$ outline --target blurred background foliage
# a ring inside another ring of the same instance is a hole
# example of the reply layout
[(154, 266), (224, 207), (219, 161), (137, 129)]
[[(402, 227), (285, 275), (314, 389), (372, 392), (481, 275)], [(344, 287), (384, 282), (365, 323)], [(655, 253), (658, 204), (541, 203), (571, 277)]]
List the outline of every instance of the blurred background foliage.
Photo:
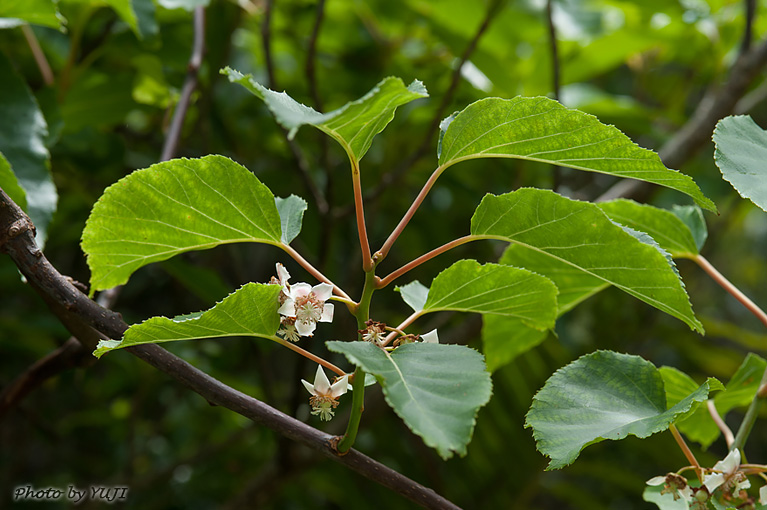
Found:
[[(290, 147), (263, 104), (218, 73), (227, 64), (324, 112), (361, 96), (386, 75), (423, 80), (432, 97), (401, 107), (389, 128), (376, 139), (362, 166), (369, 236), (374, 249), (382, 244), (436, 164), (435, 121), (484, 96), (555, 95), (547, 1), (367, 0), (60, 0), (58, 8), (34, 20), (31, 29), (52, 69), (53, 83), (44, 82), (21, 26), (6, 20), (0, 33), (0, 51), (32, 91), (47, 122), (50, 166), (59, 197), (44, 252), (62, 273), (84, 283), (90, 278), (78, 241), (89, 211), (106, 186), (133, 170), (156, 163), (187, 71), (193, 36), (192, 8), (206, 5), (206, 52), (182, 134), (178, 157), (225, 154), (249, 168), (278, 196), (301, 195), (311, 203), (295, 247), (354, 297), (363, 284), (346, 156), (320, 133), (305, 127), (295, 138), (312, 179), (325, 194), (331, 209), (323, 215), (302, 179)], [(216, 408), (128, 354), (119, 352), (49, 380), (0, 420), (0, 506), (8, 506), (16, 485), (85, 487), (91, 484), (130, 486), (130, 508), (410, 508), (402, 498), (226, 410)], [(640, 500), (645, 480), (686, 464), (670, 434), (592, 445), (573, 466), (550, 473), (523, 422), (533, 394), (556, 369), (600, 347), (641, 355), (659, 365), (673, 365), (701, 381), (708, 375), (727, 381), (749, 350), (765, 354), (767, 338), (759, 323), (692, 264), (678, 263), (694, 307), (708, 334), (701, 338), (683, 324), (612, 288), (599, 294), (559, 319), (556, 335), (493, 374), (494, 398), (480, 413), (468, 456), (444, 462), (406, 429), (374, 389), (369, 393), (357, 448), (467, 508), (627, 510), (652, 507)], [(556, 31), (562, 102), (617, 126), (642, 146), (657, 149), (680, 129), (708, 89), (722, 82), (742, 47), (746, 2), (733, 0), (553, 0), (551, 18)], [(462, 163), (442, 176), (381, 269), (384, 273), (468, 231), (470, 214), (486, 192), (503, 193), (521, 186), (553, 187), (571, 197), (594, 200), (614, 182), (610, 177), (562, 170), (520, 161), (491, 159)], [(246, 281), (268, 281), (281, 254), (268, 246), (252, 245), (197, 252), (139, 270), (113, 306), (130, 324), (154, 315), (170, 316), (208, 308)], [(310, 363), (257, 338), (178, 343), (167, 348), (219, 379), (313, 425), (340, 433), (344, 424), (344, 402), (329, 426), (310, 416), (306, 395), (298, 382), (315, 372)], [(721, 215), (706, 214), (710, 235), (702, 253), (757, 303), (766, 303), (767, 222), (764, 214), (720, 179), (709, 143), (682, 167), (718, 205)], [(68, 333), (25, 284), (9, 259), (0, 256), (0, 385), (5, 385), (68, 338)], [(419, 279), (427, 285), (440, 270), (461, 257), (494, 262), (504, 246), (473, 243), (424, 264), (399, 283)], [(479, 318), (445, 314), (430, 320), (423, 331), (439, 326), (441, 339), (481, 348)], [(374, 318), (395, 324), (409, 313), (397, 294), (389, 289), (374, 295)], [(320, 352), (328, 334), (354, 336), (355, 322), (340, 309), (333, 330), (321, 324), (310, 346)], [(743, 107), (762, 125), (767, 125), (762, 72)], [(661, 207), (689, 203), (686, 196), (654, 188), (646, 200)], [(758, 456), (767, 451), (767, 427), (757, 426), (745, 453)], [(767, 8), (759, 1), (752, 32), (757, 42), (767, 31)], [(488, 24), (458, 76), (455, 70), (489, 11)], [(709, 466), (727, 450), (721, 439), (698, 458)], [(312, 279), (291, 261), (283, 260), (297, 281)], [(320, 9), (324, 18), (314, 48), (310, 39)], [(269, 41), (273, 72), (268, 71), (264, 39)], [(727, 417), (734, 428), (743, 415), (740, 409)], [(36, 508), (63, 506), (35, 503)]]

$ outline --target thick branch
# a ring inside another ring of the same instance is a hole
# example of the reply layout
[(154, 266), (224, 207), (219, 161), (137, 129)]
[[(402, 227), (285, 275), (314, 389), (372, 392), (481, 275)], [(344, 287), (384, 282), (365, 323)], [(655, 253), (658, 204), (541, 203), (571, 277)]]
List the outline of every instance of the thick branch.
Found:
[[(333, 436), (326, 434), (226, 385), (158, 346), (149, 344), (125, 349), (149, 364), (169, 375), (205, 398), (211, 403), (231, 410), (317, 451), (368, 478), (428, 508), (441, 509), (457, 509), (458, 507), (427, 488), (353, 449), (343, 456), (338, 455), (332, 445)], [(76, 288), (71, 281), (60, 274), (43, 255), (34, 242), (34, 227), (26, 215), (0, 188), (0, 251), (7, 253), (30, 283), (46, 302), (57, 305), (68, 318), (65, 324), (73, 334), (81, 333), (72, 323), (88, 324), (110, 338), (121, 338), (128, 326), (116, 313), (101, 307)]]
[[(730, 72), (729, 78), (717, 91), (707, 94), (698, 105), (694, 113), (681, 129), (658, 151), (662, 161), (668, 168), (678, 168), (693, 156), (702, 145), (710, 140), (714, 127), (719, 120), (735, 111), (735, 107), (757, 75), (762, 71), (767, 61), (767, 39), (737, 59)], [(641, 181), (625, 180), (617, 183), (600, 196), (597, 201), (611, 200), (616, 198), (632, 196), (648, 184)]]

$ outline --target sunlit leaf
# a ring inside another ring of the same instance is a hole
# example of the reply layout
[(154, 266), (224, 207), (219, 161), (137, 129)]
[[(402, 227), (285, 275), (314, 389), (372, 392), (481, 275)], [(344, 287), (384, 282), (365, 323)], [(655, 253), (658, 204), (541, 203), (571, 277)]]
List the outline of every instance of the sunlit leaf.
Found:
[(59, 13), (56, 2), (52, 0), (2, 0), (0, 3), (0, 19), (0, 28), (12, 28), (14, 20), (21, 20), (20, 24), (27, 23), (59, 29), (65, 21), (62, 15)]
[(472, 434), (478, 409), (488, 402), (491, 395), (492, 384), (481, 354), (465, 346), (423, 343), (417, 343), (400, 346), (390, 354), (369, 342), (345, 342), (334, 341), (325, 343), (331, 351), (344, 354), (351, 363), (374, 375), (381, 386), (387, 402), (414, 433), (420, 436), (428, 446), (435, 448), (443, 459), (447, 459), (455, 453), (464, 455)]
[(280, 315), (276, 312), (279, 306), (278, 297), (281, 289), (279, 285), (248, 283), (222, 300), (212, 308), (203, 312), (169, 319), (164, 317), (154, 317), (130, 327), (126, 332), (122, 340), (100, 341), (93, 355), (100, 357), (107, 352), (121, 348), (150, 343), (158, 343), (183, 340), (241, 336), (252, 336), (273, 339), (280, 324)]
[(702, 207), (713, 211), (717, 210), (712, 201), (705, 197), (690, 177), (665, 167), (656, 153), (638, 146), (616, 128), (599, 122), (594, 116), (566, 108), (554, 100), (543, 97), (518, 97), (509, 100), (496, 98), (481, 99), (442, 122), (438, 153), (439, 163), (442, 168), (471, 158), (503, 157), (538, 161), (578, 169), (637, 179), (665, 186), (689, 195)]
[(533, 428), (538, 450), (552, 459), (547, 469), (557, 469), (572, 463), (586, 446), (608, 439), (619, 440), (631, 435), (643, 438), (667, 429), (678, 417), (687, 413), (695, 402), (701, 402), (707, 399), (711, 383), (707, 381), (668, 410), (663, 380), (659, 371), (653, 364), (639, 357), (607, 351), (598, 351), (582, 357), (556, 372), (536, 395), (526, 419), (526, 427)]
[(549, 279), (524, 269), (498, 264), (480, 264), (473, 260), (460, 260), (440, 273), (433, 281), (428, 293), (428, 297), (423, 307), (423, 313), (450, 310), (496, 315), (520, 319), (525, 324), (542, 330), (553, 327), (557, 309), (556, 300), (557, 288)]
[(743, 197), (749, 199), (760, 208), (767, 211), (767, 171), (764, 164), (767, 157), (767, 132), (761, 129), (750, 116), (731, 116), (723, 119), (718, 122), (713, 135), (715, 146), (714, 159), (723, 176), (738, 192)]
[(294, 100), (284, 92), (280, 93), (268, 89), (259, 84), (249, 75), (244, 75), (228, 67), (221, 70), (234, 83), (238, 83), (264, 101), (279, 123), (288, 130), (291, 139), (302, 125), (311, 125), (325, 132), (339, 142), (352, 159), (360, 161), (371, 145), (373, 138), (384, 129), (393, 118), (397, 107), (419, 98), (428, 97), (428, 93), (420, 81), (415, 81), (406, 87), (400, 78), (391, 77), (385, 78), (363, 97), (328, 113), (323, 114)]
[(18, 205), (25, 211), (27, 207), (26, 193), (20, 186), (17, 179), (12, 170), (9, 164), (1, 152), (0, 155), (0, 188)]
[(50, 155), (44, 143), (48, 134), (46, 122), (36, 100), (21, 77), (16, 72), (4, 54), (0, 53), (0, 112), (0, 151), (7, 160), (21, 187), (26, 193), (27, 211), (37, 230), (37, 243), (42, 246), (47, 234), (47, 229), (57, 205), (58, 195), (50, 171)]
[(653, 240), (657, 242), (661, 248), (669, 252), (675, 258), (691, 258), (698, 255), (698, 248), (694, 237), (688, 226), (676, 215), (672, 212), (648, 205), (640, 204), (630, 200), (621, 199), (597, 204), (610, 218), (620, 224), (645, 233), (651, 236)]
[(612, 285), (681, 320), (697, 331), (702, 332), (702, 326), (693, 313), (686, 293), (674, 266), (657, 247), (645, 243), (613, 222), (594, 204), (567, 199), (550, 191), (534, 189), (522, 189), (500, 196), (486, 195), (471, 220), (471, 234), (509, 241), (547, 255), (556, 261), (586, 274), (591, 279), (597, 279)]
[(167, 259), (182, 252), (205, 249), (234, 242), (259, 242), (276, 245), (281, 243), (281, 221), (272, 193), (247, 169), (223, 156), (208, 156), (198, 159), (176, 159), (133, 172), (108, 188), (94, 206), (83, 231), (82, 246), (91, 269), (92, 290), (101, 290), (125, 283), (133, 272), (147, 264)]
[(295, 195), (291, 195), (286, 198), (275, 197), (275, 202), (280, 217), (282, 234), (281, 239), (284, 244), (288, 244), (294, 240), (301, 231), (302, 225), (303, 215), (308, 206), (305, 200)]

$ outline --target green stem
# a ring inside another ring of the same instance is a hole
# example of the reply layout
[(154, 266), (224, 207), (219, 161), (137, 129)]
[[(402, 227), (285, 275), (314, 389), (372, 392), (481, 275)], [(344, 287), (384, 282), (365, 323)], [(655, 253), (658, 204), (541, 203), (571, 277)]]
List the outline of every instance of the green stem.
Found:
[[(760, 394), (757, 393), (749, 406), (743, 421), (740, 426), (736, 434), (735, 439), (730, 448), (730, 450), (737, 448), (742, 450), (749, 435), (754, 425), (757, 418), (760, 404), (763, 402), (764, 398), (760, 398)], [(760, 385), (767, 384), (767, 370), (764, 371)]]
[[(345, 453), (352, 447), (355, 442), (364, 406), (365, 372), (358, 366), (353, 375), (352, 389), (353, 397), (351, 413), (346, 431), (338, 443), (337, 448), (338, 452)], [(370, 271), (366, 272), (366, 277), (365, 282), (357, 311), (357, 320), (359, 329), (365, 329), (365, 323), (369, 318), (370, 305), (373, 293), (376, 289), (376, 285), (375, 266)]]

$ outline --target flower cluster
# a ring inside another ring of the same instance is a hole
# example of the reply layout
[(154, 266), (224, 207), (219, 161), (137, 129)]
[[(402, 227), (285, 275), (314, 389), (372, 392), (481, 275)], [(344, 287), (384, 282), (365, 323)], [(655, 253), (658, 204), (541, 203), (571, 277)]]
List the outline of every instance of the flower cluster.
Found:
[(344, 375), (331, 385), (321, 366), (318, 366), (315, 377), (314, 384), (302, 379), (301, 381), (304, 386), (311, 395), (310, 400), (310, 404), (312, 407), (312, 415), (319, 415), (320, 419), (324, 421), (329, 421), (334, 415), (334, 410), (338, 405), (338, 398), (342, 395), (346, 393), (349, 387), (348, 379), (348, 375)]
[[(740, 468), (741, 455), (739, 449), (733, 449), (724, 459), (717, 462), (703, 478), (703, 485), (698, 488), (690, 487), (685, 477), (675, 473), (655, 477), (647, 481), (647, 485), (654, 486), (664, 485), (661, 494), (672, 494), (675, 501), (683, 498), (691, 510), (705, 510), (709, 508), (708, 501), (715, 491), (719, 492), (723, 500), (729, 502), (737, 500), (745, 503), (737, 508), (753, 508), (753, 501), (744, 490), (750, 488), (750, 482)], [(767, 505), (767, 484), (759, 490), (759, 505)]]
[(294, 342), (298, 341), (301, 336), (311, 337), (316, 328), (316, 322), (332, 322), (334, 309), (334, 305), (326, 302), (332, 296), (333, 288), (330, 284), (323, 283), (313, 286), (303, 282), (292, 285), (288, 283), (290, 276), (288, 272), (282, 264), (277, 263), (278, 278), (273, 277), (270, 283), (280, 285), (282, 290), (279, 296), (280, 305), (278, 312), (282, 316), (280, 329), (278, 333), (284, 338)]

